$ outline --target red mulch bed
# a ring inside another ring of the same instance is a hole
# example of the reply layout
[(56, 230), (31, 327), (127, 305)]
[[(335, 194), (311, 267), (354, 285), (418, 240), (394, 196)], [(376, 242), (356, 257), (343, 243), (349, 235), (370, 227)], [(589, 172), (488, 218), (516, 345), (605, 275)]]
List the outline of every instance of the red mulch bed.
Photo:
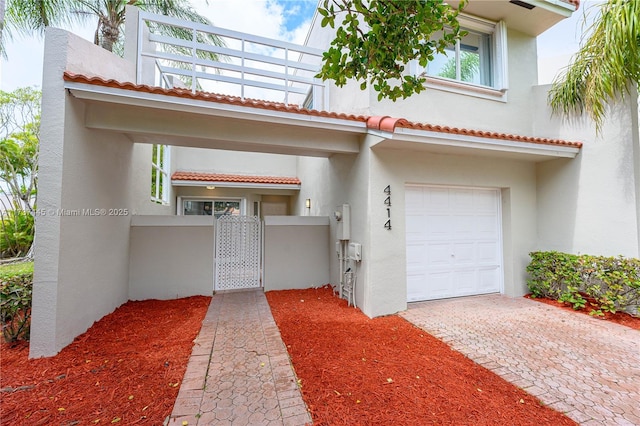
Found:
[(193, 345), (210, 301), (210, 297), (197, 296), (178, 300), (128, 302), (100, 320), (55, 357), (29, 360), (27, 344), (23, 342), (12, 347), (4, 342), (1, 346), (0, 366), (2, 373), (0, 377), (2, 425), (75, 425), (138, 424), (161, 425), (172, 410)]
[(324, 287), (319, 289), (267, 292), (267, 298), (301, 384), (303, 397), (309, 408), (315, 425), (416, 425), (437, 424), (462, 425), (574, 425), (573, 421), (562, 414), (543, 406), (537, 399), (452, 349), (444, 343), (395, 315), (371, 319), (333, 294), (332, 288)]
[[(638, 330), (640, 330), (640, 317), (636, 317), (624, 312), (616, 312), (615, 314), (604, 312), (604, 316), (591, 315), (595, 318), (613, 322)], [(589, 315), (593, 307), (586, 307), (578, 310), (574, 310), (571, 304), (567, 302), (563, 302), (551, 299), (543, 298), (534, 298), (530, 294), (525, 296), (530, 299), (536, 301), (575, 312)]]

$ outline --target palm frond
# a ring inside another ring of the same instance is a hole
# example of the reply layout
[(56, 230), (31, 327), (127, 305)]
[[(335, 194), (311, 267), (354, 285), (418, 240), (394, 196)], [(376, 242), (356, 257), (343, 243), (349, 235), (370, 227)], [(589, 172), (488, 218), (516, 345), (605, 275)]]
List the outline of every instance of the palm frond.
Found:
[(585, 113), (591, 117), (596, 125), (596, 130), (600, 133), (605, 120), (608, 106), (618, 98), (624, 98), (629, 92), (630, 84), (640, 84), (640, 1), (618, 0), (610, 0), (600, 6), (600, 15), (589, 28), (579, 50), (563, 73), (555, 79), (549, 92), (548, 100), (553, 112), (568, 117), (581, 115)]
[(77, 0), (7, 0), (7, 6), (5, 18), (5, 28), (23, 35), (29, 35), (35, 33), (42, 35), (46, 26), (58, 26), (67, 27), (74, 23), (82, 21), (83, 17), (73, 13), (74, 8), (78, 6)]

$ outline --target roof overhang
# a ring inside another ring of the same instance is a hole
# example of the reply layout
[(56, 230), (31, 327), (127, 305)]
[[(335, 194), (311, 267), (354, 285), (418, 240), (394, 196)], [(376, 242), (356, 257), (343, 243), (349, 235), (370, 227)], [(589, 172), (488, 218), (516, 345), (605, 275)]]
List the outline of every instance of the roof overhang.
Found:
[(390, 149), (410, 151), (421, 151), (449, 155), (487, 156), (509, 159), (533, 162), (547, 161), (556, 158), (575, 158), (580, 151), (579, 147), (535, 143), (466, 135), (452, 134), (430, 131), (403, 128), (397, 127), (393, 133), (387, 132), (377, 132), (377, 141), (372, 144), (372, 149)]
[[(563, 0), (517, 0), (513, 1), (507, 0), (470, 0), (464, 9), (464, 13), (495, 21), (504, 21), (508, 27), (532, 36), (538, 36), (562, 20), (569, 17), (577, 8), (573, 5)], [(447, 2), (456, 8), (461, 0), (451, 0)]]
[(204, 100), (185, 98), (71, 81), (65, 81), (65, 87), (73, 97), (86, 103), (85, 124), (88, 128), (124, 133), (134, 142), (233, 150), (309, 156), (327, 157), (337, 153), (348, 154), (359, 153), (359, 140), (367, 131), (366, 122), (340, 118), (312, 115), (240, 105), (232, 105)]
[(453, 155), (482, 155), (538, 162), (554, 158), (573, 158), (579, 153), (582, 143), (420, 124), (386, 116), (366, 117), (319, 111), (299, 109), (281, 104), (268, 104), (262, 101), (239, 101), (220, 95), (190, 93), (97, 79), (95, 84), (85, 77), (85, 82), (65, 79), (65, 87), (73, 97), (85, 103), (84, 123), (87, 128), (123, 133), (135, 142), (204, 148), (322, 157), (328, 157), (335, 154), (357, 154), (360, 149), (360, 142), (367, 134), (379, 137), (371, 148), (416, 150)]

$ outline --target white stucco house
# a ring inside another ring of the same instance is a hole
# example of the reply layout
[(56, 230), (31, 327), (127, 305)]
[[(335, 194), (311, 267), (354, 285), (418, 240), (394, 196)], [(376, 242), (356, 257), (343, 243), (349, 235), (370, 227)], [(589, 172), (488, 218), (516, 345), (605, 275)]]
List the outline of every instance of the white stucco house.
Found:
[[(600, 136), (588, 121), (568, 123), (552, 116), (546, 102), (547, 87), (537, 85), (536, 36), (571, 14), (576, 6), (561, 0), (484, 1), (471, 0), (460, 23), (470, 32), (449, 56), (476, 55), (480, 65), (472, 77), (438, 75), (446, 58), (439, 58), (426, 70), (409, 63), (406, 72), (427, 74), (427, 90), (404, 101), (377, 101), (377, 94), (351, 83), (342, 88), (312, 78), (332, 34), (314, 21), (304, 47), (128, 10), (125, 55), (122, 59), (62, 30), (50, 29), (46, 33), (37, 229), (38, 250), (35, 267), (31, 357), (52, 356), (99, 319), (129, 299), (173, 298), (230, 289), (262, 287), (266, 290), (334, 284), (371, 318), (404, 310), (411, 301), (499, 292), (514, 297), (526, 294), (526, 268), (531, 250), (546, 250), (639, 257), (640, 243), (640, 155), (637, 92), (614, 107)], [(214, 48), (156, 34), (157, 25), (180, 25), (195, 32), (212, 32), (226, 39), (226, 47)], [(168, 44), (216, 53), (226, 60), (203, 59), (192, 52), (182, 57), (163, 48)]]

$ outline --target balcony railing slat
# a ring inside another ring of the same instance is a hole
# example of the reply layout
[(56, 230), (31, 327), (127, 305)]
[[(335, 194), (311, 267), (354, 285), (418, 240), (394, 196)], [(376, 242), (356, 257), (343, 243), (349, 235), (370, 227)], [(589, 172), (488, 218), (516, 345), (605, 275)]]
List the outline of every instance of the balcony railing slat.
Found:
[[(322, 85), (318, 80), (313, 77), (307, 77), (295, 75), (286, 75), (286, 74), (273, 71), (266, 71), (261, 69), (246, 67), (220, 62), (208, 61), (207, 63), (211, 66), (221, 70), (225, 70), (240, 73), (244, 72), (245, 74), (272, 79), (286, 80), (297, 83), (308, 85)], [(157, 66), (163, 70), (182, 69), (181, 75), (190, 76), (193, 71), (180, 68), (161, 65)], [(223, 75), (200, 72), (198, 72), (198, 76), (208, 75), (207, 79), (212, 80), (222, 79)], [(164, 55), (154, 55), (155, 58), (170, 59), (176, 62), (175, 55)]]
[[(317, 65), (260, 54), (248, 52), (244, 52), (234, 49), (224, 47), (214, 46), (203, 43), (189, 41), (156, 34), (151, 34), (149, 40), (153, 42), (178, 46), (190, 49), (194, 48), (198, 51), (211, 53), (222, 56), (240, 58), (270, 64), (284, 66), (288, 66), (292, 68), (315, 72), (319, 69)], [(196, 65), (208, 65), (199, 61)], [(184, 58), (191, 58), (191, 56), (185, 56), (175, 55)], [(156, 51), (151, 54), (151, 56), (161, 53)], [(149, 54), (147, 51), (143, 54)]]
[[(276, 84), (260, 81), (227, 76), (216, 76), (215, 81), (219, 82), (237, 84), (243, 84), (246, 86), (256, 87), (266, 89), (280, 91), (284, 91), (286, 90), (291, 93), (302, 94), (306, 94), (309, 90), (306, 88), (298, 88), (294, 86), (288, 86), (280, 84)], [(162, 71), (167, 75), (182, 75), (186, 77), (190, 77), (193, 75), (192, 71), (178, 68), (168, 67), (161, 67)], [(214, 80), (211, 74), (198, 72), (197, 71), (196, 76), (202, 79)]]
[[(239, 86), (241, 96), (244, 97), (245, 86), (260, 89), (266, 89), (280, 93), (281, 98), (263, 100), (289, 101), (289, 94), (310, 95), (317, 92), (314, 87), (324, 90), (324, 83), (315, 78), (320, 65), (323, 52), (318, 49), (240, 32), (145, 12), (139, 12), (139, 28), (143, 27), (150, 23), (148, 36), (142, 31), (138, 32), (138, 57), (156, 59), (152, 62), (139, 60), (138, 64), (156, 63), (156, 77), (163, 84), (172, 84), (174, 80), (167, 76), (184, 77), (190, 80), (192, 92), (203, 86), (206, 80)], [(183, 29), (185, 33), (190, 34), (190, 39), (178, 38), (157, 32), (157, 26), (171, 26)], [(199, 35), (214, 35), (226, 42), (227, 46), (216, 46), (198, 40)], [(202, 57), (202, 52), (218, 56), (218, 60), (206, 59)], [(168, 45), (185, 52), (183, 54), (167, 51)], [(139, 81), (144, 73), (139, 69), (137, 74)], [(274, 93), (270, 92), (264, 95), (273, 98)]]

